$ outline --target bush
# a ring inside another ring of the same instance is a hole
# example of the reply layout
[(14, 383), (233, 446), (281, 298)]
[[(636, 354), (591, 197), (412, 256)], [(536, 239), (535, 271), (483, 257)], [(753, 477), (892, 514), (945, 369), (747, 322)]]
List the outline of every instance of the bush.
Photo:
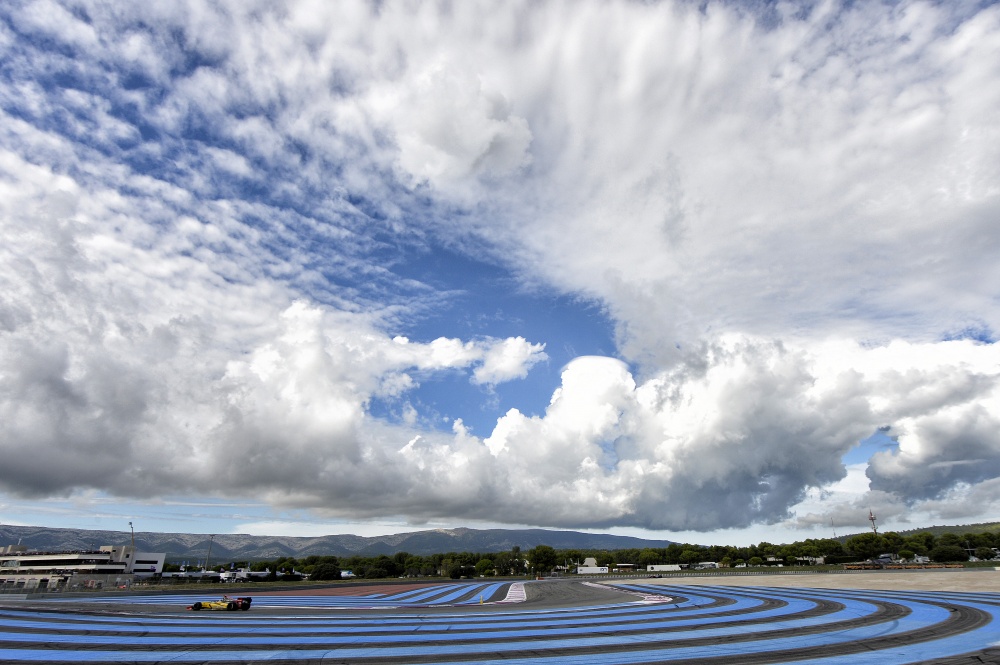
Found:
[(333, 564), (318, 564), (313, 570), (310, 576), (310, 580), (316, 580), (320, 581), (325, 580), (337, 580), (341, 579), (341, 571), (339, 567)]
[(851, 555), (829, 555), (824, 557), (824, 563), (833, 565), (856, 562), (858, 557)]
[(474, 577), (476, 573), (475, 567), (455, 564), (448, 568), (448, 576), (452, 579), (459, 579), (463, 577)]
[(976, 548), (975, 553), (976, 558), (984, 561), (993, 559), (996, 555), (992, 548), (983, 546)]
[(961, 562), (968, 561), (969, 556), (966, 550), (957, 545), (940, 545), (931, 550), (929, 555), (932, 561), (940, 563), (947, 562)]
[(370, 568), (365, 572), (364, 577), (366, 579), (378, 579), (388, 577), (388, 573), (385, 569), (381, 568)]

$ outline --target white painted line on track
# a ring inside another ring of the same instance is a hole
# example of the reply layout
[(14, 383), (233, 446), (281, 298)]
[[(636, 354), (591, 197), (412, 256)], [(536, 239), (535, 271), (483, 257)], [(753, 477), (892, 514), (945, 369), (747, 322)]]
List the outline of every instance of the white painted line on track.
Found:
[(510, 584), (506, 597), (502, 600), (498, 601), (494, 604), (507, 603), (518, 603), (526, 601), (526, 594), (523, 581)]
[(639, 597), (643, 600), (637, 601), (646, 604), (663, 603), (668, 603), (673, 602), (673, 597), (658, 594), (638, 592), (627, 589), (614, 585), (603, 584), (591, 582), (583, 582), (584, 585), (599, 588), (612, 590)]

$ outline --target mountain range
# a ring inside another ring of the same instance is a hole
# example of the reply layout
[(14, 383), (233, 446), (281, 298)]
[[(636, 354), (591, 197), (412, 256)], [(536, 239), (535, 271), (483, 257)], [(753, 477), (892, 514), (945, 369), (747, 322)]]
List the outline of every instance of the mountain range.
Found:
[[(360, 556), (392, 555), (400, 551), (418, 555), (454, 552), (505, 552), (517, 546), (524, 550), (543, 544), (557, 549), (612, 550), (635, 548), (662, 548), (672, 544), (667, 540), (649, 540), (633, 537), (539, 529), (508, 530), (456, 528), (429, 530), (373, 537), (334, 535), (315, 537), (258, 536), (243, 534), (196, 534), (135, 532), (135, 545), (140, 552), (167, 552), (167, 560), (206, 559), (211, 545), (211, 559), (215, 561), (275, 559), (282, 556), (299, 558), (311, 555)], [(104, 545), (123, 545), (131, 543), (131, 532), (4, 525), (0, 525), (0, 548), (9, 544), (22, 544), (33, 550), (49, 551), (92, 550)]]

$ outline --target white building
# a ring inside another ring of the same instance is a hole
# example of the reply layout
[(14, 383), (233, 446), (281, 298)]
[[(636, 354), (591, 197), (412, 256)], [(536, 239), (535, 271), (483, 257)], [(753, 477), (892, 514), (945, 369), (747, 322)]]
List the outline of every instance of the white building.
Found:
[(585, 559), (583, 564), (577, 567), (576, 574), (609, 574), (609, 566), (598, 566), (596, 558), (591, 557)]
[(652, 565), (647, 565), (647, 572), (675, 572), (683, 570), (679, 564), (656, 564)]
[(221, 582), (240, 582), (258, 580), (266, 580), (270, 574), (270, 570), (260, 571), (252, 571), (248, 568), (239, 568), (237, 569), (223, 572), (219, 575)]
[(19, 545), (8, 545), (0, 550), (0, 589), (38, 589), (80, 586), (88, 587), (130, 584), (134, 579), (153, 577), (162, 573), (166, 553), (137, 552), (132, 546), (102, 546), (99, 550), (85, 551), (29, 551), (27, 547)]

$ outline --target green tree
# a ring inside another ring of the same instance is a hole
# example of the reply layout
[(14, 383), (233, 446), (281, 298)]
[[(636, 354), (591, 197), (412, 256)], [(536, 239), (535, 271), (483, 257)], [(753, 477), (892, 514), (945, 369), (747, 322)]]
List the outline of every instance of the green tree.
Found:
[(701, 553), (695, 550), (689, 549), (685, 549), (681, 554), (680, 559), (680, 563), (690, 565), (698, 563), (701, 559)]
[(650, 565), (660, 564), (662, 558), (660, 554), (652, 549), (647, 548), (640, 551), (638, 559), (638, 564), (639, 568), (645, 570)]
[(665, 563), (672, 564), (676, 564), (680, 563), (680, 557), (683, 551), (683, 547), (677, 543), (672, 543), (665, 549)]
[(822, 556), (821, 552), (817, 546), (812, 544), (807, 544), (809, 545), (804, 545), (799, 548), (799, 552), (800, 556), (810, 557), (814, 558), (818, 558)]
[(988, 560), (993, 559), (996, 555), (990, 547), (981, 546), (976, 548), (975, 553), (976, 558), (982, 560)]
[(378, 555), (372, 562), (373, 567), (380, 570), (385, 571), (385, 574), (381, 577), (396, 577), (402, 573), (402, 567), (392, 558), (386, 555)]
[(959, 562), (968, 561), (969, 555), (965, 549), (957, 545), (940, 545), (932, 549), (929, 556), (933, 561), (941, 563), (946, 562)]
[(882, 535), (886, 543), (886, 548), (885, 552), (889, 552), (897, 554), (904, 545), (905, 540), (901, 535), (895, 532), (889, 531)]
[(474, 576), (476, 570), (474, 566), (468, 566), (456, 563), (451, 565), (448, 570), (448, 574), (451, 579), (459, 579), (462, 577), (468, 577), (470, 578)]
[(495, 569), (497, 575), (505, 576), (513, 574), (513, 564), (511, 554), (508, 552), (501, 552), (496, 554), (493, 560)]
[(404, 574), (410, 577), (414, 577), (420, 574), (422, 574), (424, 566), (424, 559), (419, 556), (409, 556), (403, 563)]
[[(804, 544), (803, 553), (807, 556), (812, 556), (816, 557), (823, 556), (844, 556), (844, 550), (843, 545), (840, 541), (833, 539), (807, 539)], [(811, 553), (814, 549), (815, 554)]]
[(510, 575), (519, 575), (526, 572), (526, 557), (521, 551), (521, 547), (514, 545), (510, 551)]
[(898, 556), (905, 561), (914, 559), (915, 554), (912, 550), (904, 549), (899, 549)]
[(546, 545), (539, 545), (528, 551), (528, 559), (535, 572), (539, 574), (549, 573), (557, 563), (557, 558), (555, 550), (551, 547)]
[(941, 546), (960, 546), (964, 545), (962, 539), (956, 534), (949, 532), (941, 535), (936, 541), (936, 545)]
[(903, 544), (903, 549), (906, 549), (920, 555), (927, 555), (929, 550), (924, 543), (924, 539), (907, 538)]
[(320, 563), (314, 566), (310, 575), (310, 579), (319, 581), (330, 580), (337, 580), (341, 579), (341, 570), (337, 565), (330, 563)]
[(638, 565), (638, 562), (640, 554), (640, 550), (633, 548), (625, 548), (627, 549), (617, 550), (616, 563), (622, 563)]
[(760, 567), (763, 563), (763, 559), (758, 556), (754, 556), (749, 559), (748, 564), (751, 567)]
[(727, 546), (717, 545), (712, 545), (707, 548), (705, 560), (714, 561), (718, 561), (727, 556), (732, 557), (733, 548)]
[(485, 558), (478, 560), (475, 566), (476, 573), (481, 576), (494, 576), (494, 564), (492, 560)]
[(872, 559), (878, 557), (878, 555), (887, 551), (887, 545), (884, 538), (877, 536), (873, 533), (865, 533), (849, 538), (846, 544), (848, 549), (853, 555), (859, 559)]

